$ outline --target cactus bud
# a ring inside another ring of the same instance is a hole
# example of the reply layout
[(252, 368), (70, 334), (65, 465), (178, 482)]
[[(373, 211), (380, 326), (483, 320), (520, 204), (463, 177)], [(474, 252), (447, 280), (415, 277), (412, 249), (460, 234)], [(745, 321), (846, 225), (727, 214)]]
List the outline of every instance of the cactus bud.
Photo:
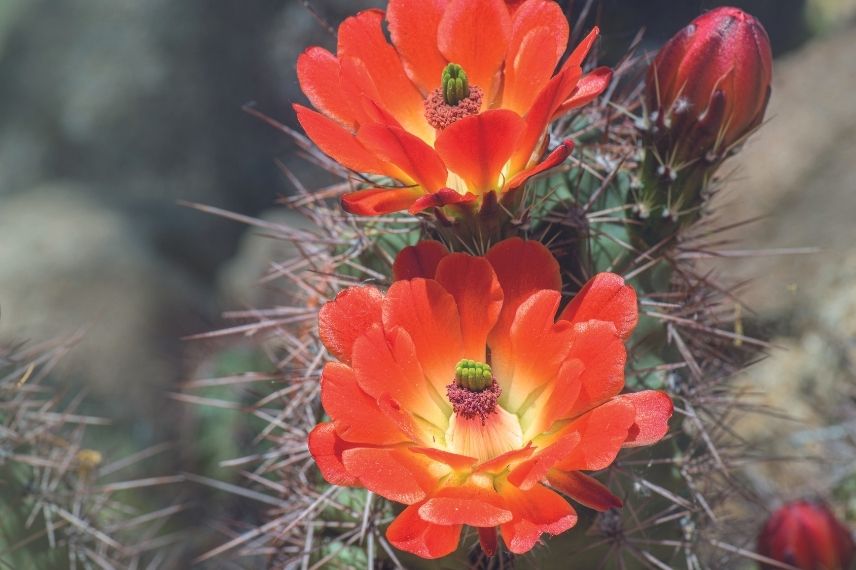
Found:
[[(758, 540), (758, 553), (771, 559), (793, 566), (802, 570), (847, 570), (853, 561), (856, 548), (849, 530), (824, 505), (807, 501), (796, 501), (782, 507), (773, 513), (764, 526)], [(761, 564), (765, 570), (775, 566)]]
[(454, 63), (449, 63), (444, 69), (442, 73), (442, 90), (445, 102), (447, 105), (456, 106), (461, 101), (469, 96), (469, 84), (467, 76), (465, 72), (461, 66)]

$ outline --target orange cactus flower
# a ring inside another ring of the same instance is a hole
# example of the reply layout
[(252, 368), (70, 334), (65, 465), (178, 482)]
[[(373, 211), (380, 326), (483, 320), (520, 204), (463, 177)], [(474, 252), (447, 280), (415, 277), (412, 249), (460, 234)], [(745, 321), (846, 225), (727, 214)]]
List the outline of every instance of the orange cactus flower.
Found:
[[(373, 215), (405, 210), (415, 213), (431, 207), (468, 203), (477, 206), (488, 192), (506, 193), (522, 186), (528, 178), (562, 162), (573, 147), (567, 140), (542, 160), (548, 143), (547, 128), (552, 120), (594, 99), (608, 86), (612, 71), (603, 67), (583, 76), (581, 65), (599, 32), (595, 28), (553, 74), (566, 49), (569, 33), (568, 23), (560, 7), (552, 0), (528, 0), (508, 3), (503, 0), (389, 0), (388, 11), (366, 10), (347, 19), (339, 26), (337, 55), (318, 47), (310, 47), (298, 58), (297, 71), (301, 87), (317, 111), (294, 104), (300, 125), (321, 150), (352, 171), (388, 176), (402, 185), (364, 189), (343, 196), (343, 207), (354, 214)], [(388, 43), (382, 26), (385, 20), (393, 43)]]
[(309, 448), (327, 482), (337, 485), (363, 487), (391, 501), (408, 505), (387, 529), (387, 538), (398, 548), (425, 558), (439, 558), (456, 550), (463, 524), (476, 527), (484, 552), (495, 553), (500, 535), (509, 551), (522, 554), (533, 548), (542, 534), (556, 535), (574, 527), (578, 515), (562, 494), (600, 512), (621, 506), (621, 500), (585, 471), (599, 471), (611, 465), (622, 447), (649, 445), (663, 438), (674, 406), (666, 393), (651, 391), (624, 394), (625, 341), (637, 323), (636, 292), (614, 273), (597, 274), (561, 312), (560, 273), (556, 260), (541, 243), (513, 238), (497, 243), (484, 257), (448, 252), (439, 242), (427, 241), (403, 250), (394, 262), (395, 281), (385, 293), (371, 286), (348, 288), (322, 308), (318, 322), (321, 340), (338, 361), (326, 364), (321, 379), (321, 401), (331, 421), (317, 425), (309, 436)]

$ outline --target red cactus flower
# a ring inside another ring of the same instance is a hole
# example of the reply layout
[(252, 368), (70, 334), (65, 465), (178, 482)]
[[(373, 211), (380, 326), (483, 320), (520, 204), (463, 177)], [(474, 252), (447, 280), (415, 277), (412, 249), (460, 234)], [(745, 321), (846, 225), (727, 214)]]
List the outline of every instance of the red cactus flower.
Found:
[[(843, 525), (825, 505), (808, 501), (802, 500), (785, 505), (773, 513), (764, 526), (758, 540), (758, 552), (771, 559), (793, 566), (802, 570), (848, 570), (856, 557), (856, 546), (848, 528)], [(762, 568), (767, 569), (776, 568), (771, 564), (762, 564)]]
[(407, 506), (388, 528), (387, 537), (396, 547), (426, 558), (442, 557), (456, 550), (462, 525), (476, 527), (484, 552), (495, 553), (499, 534), (511, 553), (529, 552), (544, 532), (553, 536), (574, 527), (578, 515), (560, 493), (601, 512), (622, 504), (604, 485), (584, 472), (608, 468), (622, 447), (649, 445), (664, 437), (673, 406), (669, 396), (652, 390), (623, 395), (626, 340), (637, 323), (636, 292), (615, 274), (599, 274), (561, 311), (559, 264), (541, 243), (512, 238), (495, 245), (484, 257), (449, 252), (437, 242), (428, 241), (402, 251), (394, 264), (395, 281), (385, 294), (370, 286), (348, 288), (321, 309), (318, 329), (325, 346), (340, 361), (326, 364), (321, 378), (322, 405), (332, 421), (318, 425), (309, 435), (309, 448), (327, 482), (364, 488)]
[(739, 141), (761, 123), (769, 99), (772, 74), (772, 56), (768, 37), (762, 25), (752, 16), (736, 8), (720, 7), (701, 15), (670, 40), (659, 52), (649, 71), (646, 92), (648, 112), (652, 112), (653, 127), (669, 151), (676, 153), (677, 163), (703, 157), (710, 152), (719, 155)]
[[(507, 3), (502, 0), (390, 0), (387, 12), (367, 10), (345, 20), (339, 27), (337, 55), (318, 47), (308, 48), (296, 62), (301, 88), (318, 112), (295, 104), (298, 121), (321, 150), (351, 170), (387, 176), (400, 182), (402, 186), (370, 188), (345, 195), (343, 205), (348, 211), (368, 216), (403, 210), (415, 213), (427, 208), (458, 203), (478, 203), (484, 194), (508, 192), (521, 186), (530, 177), (563, 161), (571, 150), (570, 142), (563, 143), (542, 162), (548, 124), (555, 118), (596, 98), (608, 85), (612, 73), (604, 67), (582, 76), (581, 64), (597, 36), (596, 28), (569, 56), (554, 77), (553, 72), (566, 49), (569, 31), (563, 12), (553, 0), (530, 0)], [(393, 44), (388, 43), (382, 28), (385, 19)]]

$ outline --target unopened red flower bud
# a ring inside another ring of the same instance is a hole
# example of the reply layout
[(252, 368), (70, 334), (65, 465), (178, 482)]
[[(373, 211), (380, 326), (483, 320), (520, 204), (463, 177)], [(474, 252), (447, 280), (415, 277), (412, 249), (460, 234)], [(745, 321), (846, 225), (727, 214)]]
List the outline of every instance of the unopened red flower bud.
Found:
[(670, 40), (659, 52), (649, 70), (646, 89), (646, 103), (649, 121), (659, 151), (669, 154), (670, 162), (676, 165), (705, 157), (710, 161), (722, 156), (762, 122), (769, 98), (772, 70), (772, 55), (768, 36), (762, 25), (752, 16), (736, 8), (720, 7), (698, 17)]
[[(821, 504), (807, 501), (796, 501), (782, 507), (773, 513), (764, 526), (758, 540), (758, 553), (771, 559), (793, 566), (802, 570), (847, 570), (853, 561), (856, 548), (850, 532), (834, 515), (827, 507)], [(777, 567), (767, 564), (762, 564), (763, 569), (772, 569)]]

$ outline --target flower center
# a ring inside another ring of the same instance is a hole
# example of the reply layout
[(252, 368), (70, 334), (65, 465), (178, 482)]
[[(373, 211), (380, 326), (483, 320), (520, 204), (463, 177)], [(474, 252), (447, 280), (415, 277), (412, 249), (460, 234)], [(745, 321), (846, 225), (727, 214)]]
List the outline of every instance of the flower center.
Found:
[(442, 130), (464, 117), (477, 114), (480, 110), (484, 92), (480, 87), (470, 85), (466, 73), (460, 65), (449, 63), (443, 70), (440, 87), (431, 92), (425, 102), (425, 116), (427, 120), (435, 129)]

